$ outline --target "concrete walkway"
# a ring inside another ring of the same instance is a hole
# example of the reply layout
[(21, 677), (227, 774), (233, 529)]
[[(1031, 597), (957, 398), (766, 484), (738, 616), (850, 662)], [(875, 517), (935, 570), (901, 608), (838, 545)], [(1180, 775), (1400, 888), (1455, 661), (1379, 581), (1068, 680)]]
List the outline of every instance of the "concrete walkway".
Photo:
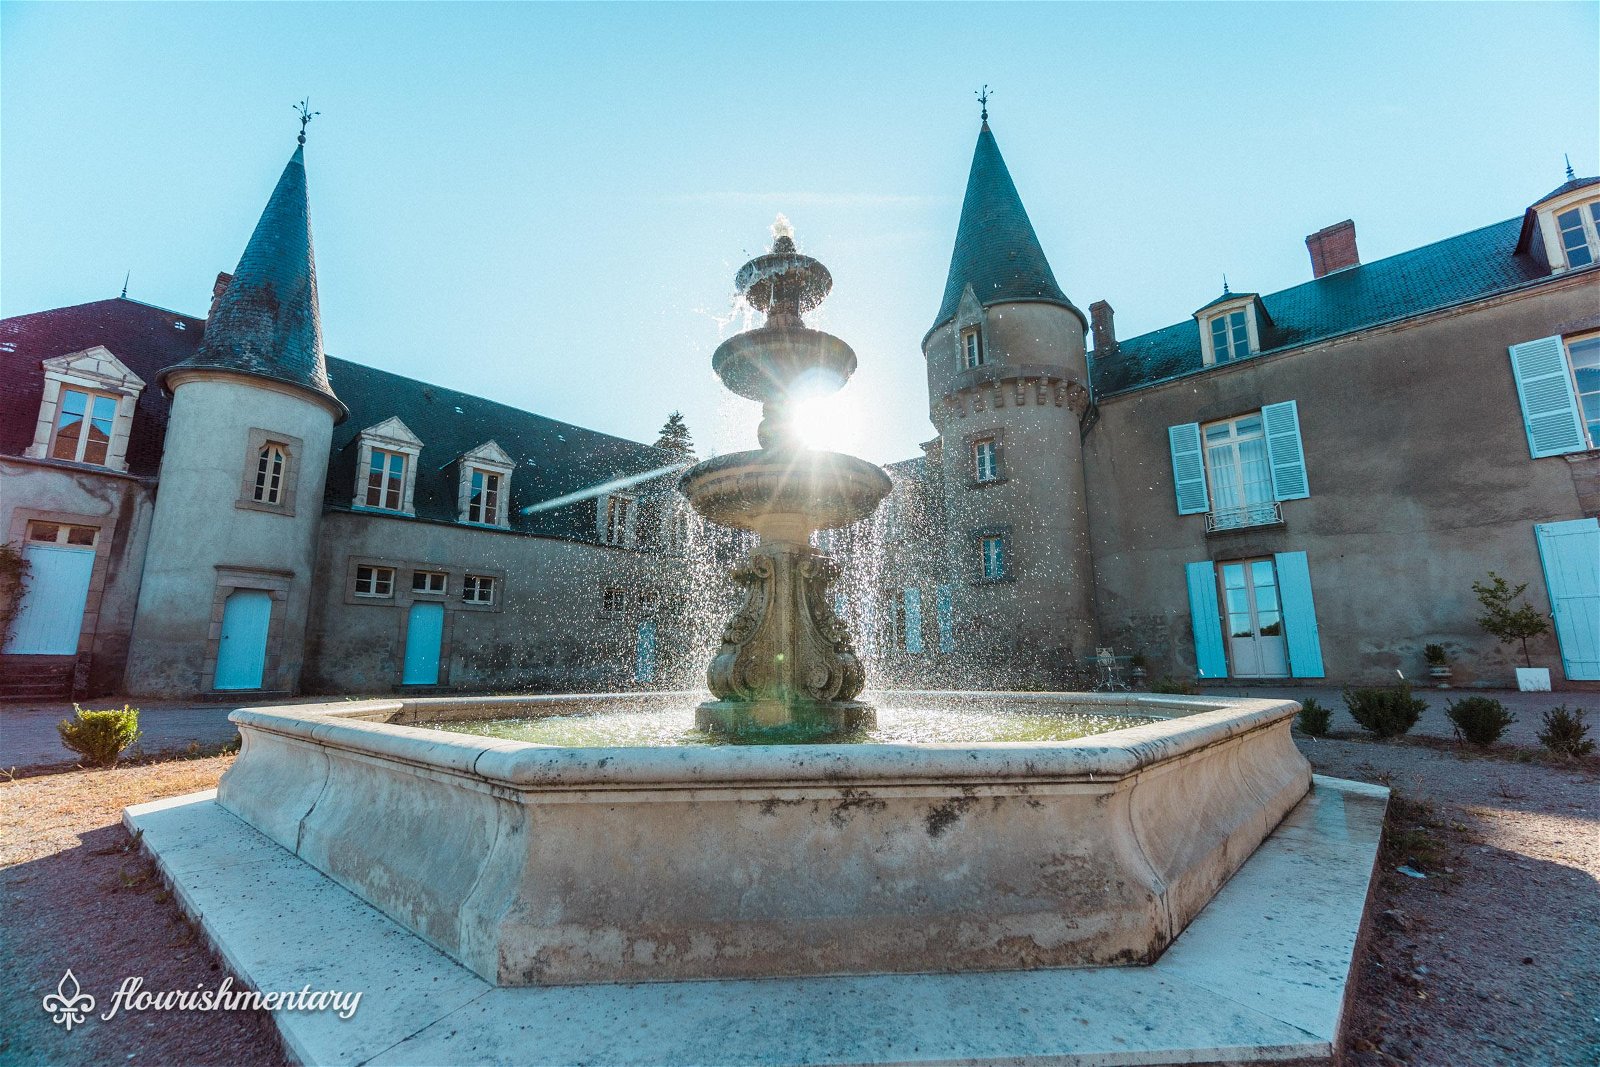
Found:
[[(137, 750), (144, 755), (186, 751), (195, 743), (204, 751), (212, 751), (235, 740), (237, 732), (227, 716), (237, 707), (248, 705), (129, 701), (120, 697), (93, 699), (84, 706), (96, 708), (120, 707), (127, 701), (140, 708), (140, 726), (143, 736)], [(1600, 692), (1523, 693), (1505, 690), (1443, 690), (1418, 688), (1412, 691), (1430, 704), (1412, 734), (1453, 739), (1453, 727), (1446, 715), (1447, 701), (1474, 694), (1499, 699), (1517, 718), (1504, 735), (1504, 743), (1537, 748), (1542, 713), (1559, 704), (1588, 708), (1593, 732), (1600, 736)], [(71, 704), (0, 704), (0, 773), (21, 768), (70, 767), (76, 763), (75, 755), (62, 746), (54, 725), (73, 713)], [(1275, 696), (1301, 701), (1310, 696), (1334, 710), (1333, 729), (1340, 732), (1360, 730), (1345, 708), (1339, 688), (1207, 687), (1205, 694), (1262, 698)], [(273, 705), (327, 700), (313, 696), (299, 700), (280, 699), (267, 702)]]

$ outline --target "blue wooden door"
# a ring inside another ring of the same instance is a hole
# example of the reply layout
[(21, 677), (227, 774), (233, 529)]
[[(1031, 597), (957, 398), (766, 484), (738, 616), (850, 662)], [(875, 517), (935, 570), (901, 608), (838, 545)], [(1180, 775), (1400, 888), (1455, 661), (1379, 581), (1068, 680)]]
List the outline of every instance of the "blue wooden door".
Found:
[(1546, 580), (1564, 672), (1571, 680), (1600, 680), (1600, 520), (1590, 519), (1536, 525), (1535, 531)]
[(656, 669), (656, 623), (650, 619), (638, 624), (636, 643), (636, 659), (635, 682), (646, 683), (654, 681)]
[(261, 590), (235, 590), (225, 603), (214, 683), (217, 690), (249, 690), (262, 688), (271, 611), (271, 594)]
[(412, 605), (408, 618), (402, 684), (437, 685), (439, 681), (443, 628), (445, 610), (443, 604), (435, 602), (420, 602)]
[(13, 623), (10, 637), (4, 649), (7, 654), (43, 655), (74, 655), (78, 650), (81, 627), (95, 558), (92, 549), (39, 544), (28, 546), (25, 552), (29, 573), (22, 602)]

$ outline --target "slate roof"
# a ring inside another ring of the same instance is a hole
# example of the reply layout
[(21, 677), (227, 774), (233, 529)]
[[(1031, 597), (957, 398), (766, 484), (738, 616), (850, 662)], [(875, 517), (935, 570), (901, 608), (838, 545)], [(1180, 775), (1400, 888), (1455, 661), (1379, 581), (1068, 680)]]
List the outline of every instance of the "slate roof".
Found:
[(290, 158), (249, 240), (231, 280), (211, 313), (204, 342), (182, 366), (226, 369), (294, 384), (317, 391), (338, 402), (330, 386), (324, 361), (303, 145)]
[(1055, 303), (1076, 310), (1058, 285), (987, 122), (983, 123), (976, 145), (965, 194), (945, 290), (933, 329), (954, 318), (965, 287), (970, 283), (979, 302), (986, 307), (999, 302), (1025, 300)]
[[(1260, 298), (1271, 322), (1261, 339), (1262, 354), (1306, 344), (1506, 291), (1547, 276), (1549, 270), (1530, 254), (1516, 252), (1522, 220), (1520, 216), (1374, 262), (1363, 264)], [(1147, 386), (1203, 370), (1198, 322), (1194, 318), (1120, 342), (1113, 353), (1090, 352), (1091, 375), (1097, 394), (1104, 396)]]
[[(672, 458), (654, 447), (575, 426), (485, 399), (331, 357), (326, 360), (327, 374), (350, 403), (351, 417), (335, 429), (330, 458), (328, 503), (348, 508), (354, 490), (357, 447), (351, 443), (361, 430), (396, 415), (422, 440), (414, 502), (419, 518), (456, 522), (456, 458), (492, 438), (518, 465), (510, 483), (513, 530), (590, 541), (598, 540), (593, 499), (524, 517), (518, 509), (616, 478), (654, 470), (670, 463)], [(128, 299), (111, 299), (0, 320), (0, 454), (22, 454), (32, 442), (43, 390), (42, 360), (103, 345), (147, 383), (135, 410), (129, 454), (130, 474), (154, 477), (158, 472), (171, 399), (155, 383), (161, 370), (191, 359), (202, 345), (205, 321)], [(653, 480), (634, 488), (641, 496), (663, 485)]]
[[(455, 523), (458, 518), (458, 457), (493, 439), (517, 464), (511, 479), (510, 518), (513, 530), (598, 542), (595, 498), (588, 498), (551, 510), (524, 514), (521, 509), (625, 477), (659, 469), (675, 462), (672, 456), (653, 447), (569, 424), (486, 399), (332, 357), (328, 361), (331, 381), (350, 407), (350, 417), (334, 431), (328, 477), (327, 503), (347, 509), (354, 494), (360, 432), (395, 415), (423, 442), (413, 496), (417, 517)], [(663, 483), (654, 479), (625, 490), (640, 495), (663, 488)]]

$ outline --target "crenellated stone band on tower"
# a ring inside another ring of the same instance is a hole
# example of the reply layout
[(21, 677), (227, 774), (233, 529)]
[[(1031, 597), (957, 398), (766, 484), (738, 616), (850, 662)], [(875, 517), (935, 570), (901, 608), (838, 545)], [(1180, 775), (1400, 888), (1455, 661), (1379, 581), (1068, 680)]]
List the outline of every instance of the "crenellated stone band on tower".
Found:
[(891, 488), (890, 478), (876, 466), (853, 456), (804, 448), (792, 422), (795, 402), (839, 390), (857, 367), (854, 352), (840, 338), (805, 327), (801, 315), (819, 305), (831, 287), (831, 277), (821, 263), (797, 252), (791, 236), (780, 232), (771, 251), (745, 264), (735, 282), (751, 306), (767, 315), (763, 326), (728, 339), (715, 352), (712, 365), (730, 391), (764, 404), (758, 451), (735, 453), (703, 462), (684, 474), (679, 487), (696, 509), (713, 523), (755, 531), (761, 541), (731, 577), (746, 589), (743, 604), (727, 626), (706, 678), (716, 700), (697, 709), (698, 726), (734, 734), (788, 727), (843, 732), (873, 724), (873, 708), (854, 699), (865, 686), (865, 672), (843, 622), (834, 613), (826, 590), (840, 572), (836, 562), (809, 544), (813, 531), (848, 526), (871, 514)]
[(979, 134), (963, 203), (947, 284), (935, 324), (923, 340), (932, 421), (940, 437), (956, 630), (961, 654), (993, 684), (1041, 688), (1066, 688), (1072, 668), (1095, 651), (1096, 617), (1082, 438), (1094, 415), (1086, 357), (1086, 319), (1060, 289), (986, 120)]

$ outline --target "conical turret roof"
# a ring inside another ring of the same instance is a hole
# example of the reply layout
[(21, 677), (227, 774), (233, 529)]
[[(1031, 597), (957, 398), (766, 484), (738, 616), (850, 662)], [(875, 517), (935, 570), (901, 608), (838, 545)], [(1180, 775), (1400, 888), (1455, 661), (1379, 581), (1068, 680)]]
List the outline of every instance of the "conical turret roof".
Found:
[(944, 324), (956, 314), (965, 287), (970, 284), (979, 302), (985, 306), (1008, 301), (1041, 301), (1059, 304), (1077, 311), (1058, 286), (987, 121), (981, 127), (970, 171), (947, 282), (934, 327)]
[(344, 410), (331, 388), (324, 360), (303, 144), (291, 156), (245, 248), (231, 281), (215, 303), (206, 323), (202, 342), (192, 357), (161, 372), (163, 385), (173, 372), (188, 369), (226, 370), (292, 384), (324, 395)]

